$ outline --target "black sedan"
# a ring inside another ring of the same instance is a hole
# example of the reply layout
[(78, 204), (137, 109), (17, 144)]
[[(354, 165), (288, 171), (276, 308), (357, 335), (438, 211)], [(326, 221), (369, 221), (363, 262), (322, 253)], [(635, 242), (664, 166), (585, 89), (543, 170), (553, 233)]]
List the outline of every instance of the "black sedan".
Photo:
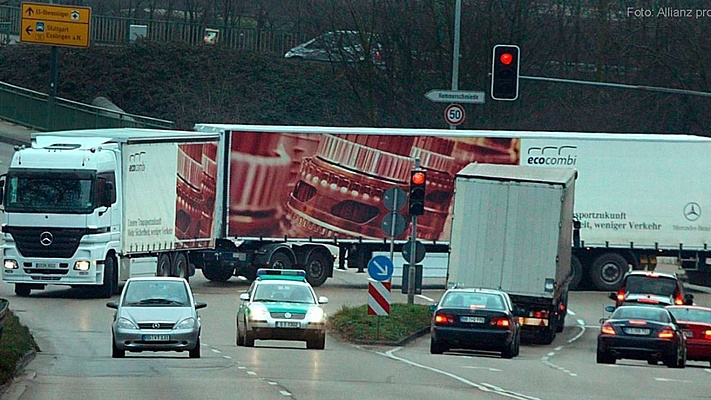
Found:
[(452, 349), (468, 349), (500, 352), (503, 358), (513, 358), (519, 354), (520, 342), (520, 326), (518, 320), (514, 315), (510, 298), (505, 292), (487, 289), (456, 288), (446, 291), (440, 302), (432, 307), (434, 312), (431, 327), (431, 339), (430, 350), (431, 354), (441, 354)]
[(659, 360), (670, 368), (684, 368), (686, 364), (686, 339), (674, 317), (667, 309), (647, 306), (620, 306), (614, 310), (609, 319), (601, 321), (602, 325), (598, 338), (597, 351), (597, 363), (604, 364), (615, 364), (617, 359), (624, 359), (647, 360), (649, 364), (655, 365)]

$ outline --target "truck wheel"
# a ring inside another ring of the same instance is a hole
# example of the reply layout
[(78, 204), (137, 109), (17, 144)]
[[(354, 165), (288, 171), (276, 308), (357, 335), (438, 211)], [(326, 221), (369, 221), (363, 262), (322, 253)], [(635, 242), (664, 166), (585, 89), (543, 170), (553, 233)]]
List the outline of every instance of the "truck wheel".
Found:
[(330, 262), (327, 256), (319, 252), (310, 254), (306, 262), (306, 269), (307, 281), (315, 288), (324, 284), (328, 277), (329, 266)]
[(612, 253), (606, 253), (598, 257), (593, 261), (590, 272), (591, 281), (596, 289), (603, 291), (616, 291), (619, 287), (625, 274), (629, 269), (627, 261), (623, 257), (618, 254)]
[(273, 269), (290, 269), (293, 267), (293, 263), (290, 257), (286, 254), (282, 252), (277, 252), (272, 255), (270, 259), (268, 268)]
[(171, 276), (171, 262), (170, 257), (168, 253), (161, 253), (158, 257), (157, 265), (156, 276), (162, 276), (164, 277)]
[(583, 275), (583, 270), (582, 265), (580, 261), (577, 256), (571, 256), (571, 268), (572, 278), (569, 284), (569, 290), (576, 290), (580, 288)]
[(97, 295), (102, 298), (110, 298), (114, 294), (117, 289), (118, 284), (117, 279), (118, 272), (115, 258), (112, 256), (108, 256), (104, 261), (104, 271), (103, 276), (102, 285), (98, 287), (97, 291)]
[(189, 268), (188, 261), (186, 256), (183, 252), (179, 252), (175, 254), (173, 263), (174, 267), (174, 271), (176, 276), (184, 279), (189, 282)]
[(15, 294), (20, 297), (25, 297), (29, 296), (31, 292), (31, 288), (29, 285), (25, 284), (15, 284)]
[(218, 264), (205, 264), (202, 269), (203, 274), (208, 280), (212, 281), (221, 282), (225, 282), (230, 279), (233, 273), (232, 269), (222, 266)]
[(549, 327), (540, 332), (539, 337), (538, 337), (541, 344), (548, 345), (550, 345), (554, 340), (556, 336), (556, 326), (549, 326)]

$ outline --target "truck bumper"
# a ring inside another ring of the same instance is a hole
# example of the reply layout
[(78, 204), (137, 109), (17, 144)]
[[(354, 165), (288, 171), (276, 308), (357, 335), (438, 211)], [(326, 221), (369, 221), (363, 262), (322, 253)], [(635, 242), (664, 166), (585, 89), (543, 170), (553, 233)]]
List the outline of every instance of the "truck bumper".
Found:
[[(100, 285), (103, 281), (103, 269), (104, 247), (98, 248), (89, 248), (79, 247), (73, 258), (60, 259), (23, 257), (13, 245), (6, 244), (2, 247), (3, 253), (2, 278), (4, 282), (11, 283), (37, 284), (42, 285), (52, 284), (63, 285)], [(78, 269), (77, 266), (81, 261), (87, 261), (88, 269)]]

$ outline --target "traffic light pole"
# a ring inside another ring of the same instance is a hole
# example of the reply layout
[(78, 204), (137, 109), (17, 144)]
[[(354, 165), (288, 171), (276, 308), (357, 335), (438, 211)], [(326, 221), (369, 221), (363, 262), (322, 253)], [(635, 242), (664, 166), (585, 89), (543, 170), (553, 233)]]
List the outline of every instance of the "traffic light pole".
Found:
[(412, 224), (410, 246), (410, 256), (408, 272), (407, 304), (414, 304), (414, 299), (416, 283), (416, 249), (417, 227), (417, 216), (413, 214), (412, 219)]

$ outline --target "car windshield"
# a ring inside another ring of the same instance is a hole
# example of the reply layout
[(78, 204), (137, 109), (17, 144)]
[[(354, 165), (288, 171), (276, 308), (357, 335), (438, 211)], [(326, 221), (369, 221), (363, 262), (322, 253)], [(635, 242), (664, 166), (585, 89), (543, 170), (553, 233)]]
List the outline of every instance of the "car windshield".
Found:
[(256, 287), (253, 301), (262, 302), (287, 302), (311, 304), (315, 304), (315, 299), (312, 293), (307, 286), (294, 284), (286, 284), (280, 283), (278, 284), (270, 283), (268, 284), (261, 284)]
[(618, 307), (610, 318), (613, 319), (638, 319), (652, 321), (662, 322), (666, 323), (670, 322), (669, 316), (663, 309), (648, 307)]
[(189, 305), (189, 299), (186, 286), (183, 282), (177, 281), (134, 281), (127, 284), (124, 300), (124, 306), (185, 306)]
[(446, 295), (442, 301), (442, 307), (463, 308), (477, 308), (497, 310), (505, 310), (503, 299), (499, 295), (490, 293), (464, 292), (451, 292)]
[(676, 294), (677, 283), (674, 279), (659, 277), (637, 276), (629, 276), (625, 285), (625, 291), (628, 293), (636, 293), (653, 294), (674, 297)]
[(711, 310), (698, 309), (690, 308), (669, 308), (669, 310), (672, 314), (678, 321), (697, 322), (711, 324)]

